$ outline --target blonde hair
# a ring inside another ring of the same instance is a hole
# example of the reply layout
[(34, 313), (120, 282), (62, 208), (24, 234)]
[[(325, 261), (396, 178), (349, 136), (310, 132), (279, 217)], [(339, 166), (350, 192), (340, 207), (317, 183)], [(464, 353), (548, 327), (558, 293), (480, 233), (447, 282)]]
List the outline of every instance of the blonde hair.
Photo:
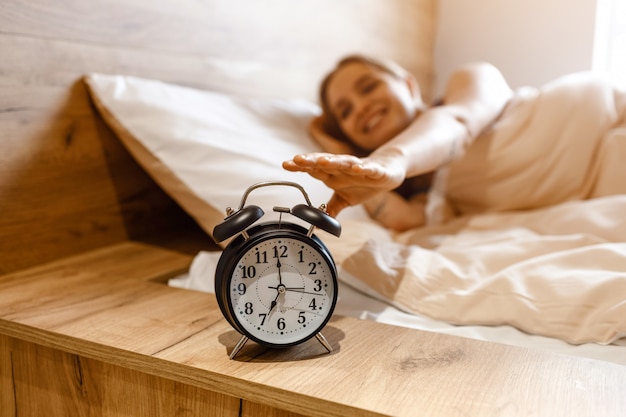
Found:
[(355, 146), (351, 138), (346, 135), (341, 128), (339, 122), (334, 115), (328, 102), (327, 90), (329, 84), (333, 77), (343, 66), (353, 63), (360, 63), (377, 69), (400, 79), (406, 79), (410, 74), (400, 66), (393, 62), (364, 56), (357, 54), (346, 56), (337, 63), (333, 70), (324, 77), (320, 85), (319, 92), (319, 99), (322, 110), (323, 129), (326, 133), (336, 139), (349, 144)]

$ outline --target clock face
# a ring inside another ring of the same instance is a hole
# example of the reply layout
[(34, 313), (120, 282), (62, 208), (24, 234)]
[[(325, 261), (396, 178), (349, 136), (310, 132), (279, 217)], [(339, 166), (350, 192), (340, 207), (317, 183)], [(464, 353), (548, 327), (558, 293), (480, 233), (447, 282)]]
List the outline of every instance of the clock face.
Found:
[(229, 312), (232, 318), (247, 335), (256, 341), (272, 346), (289, 346), (304, 341), (318, 333), (326, 323), (332, 314), (337, 297), (336, 271), (332, 259), (325, 249), (310, 238), (300, 234), (287, 231), (274, 231), (241, 247), (240, 257), (235, 259), (230, 270), (227, 293)]

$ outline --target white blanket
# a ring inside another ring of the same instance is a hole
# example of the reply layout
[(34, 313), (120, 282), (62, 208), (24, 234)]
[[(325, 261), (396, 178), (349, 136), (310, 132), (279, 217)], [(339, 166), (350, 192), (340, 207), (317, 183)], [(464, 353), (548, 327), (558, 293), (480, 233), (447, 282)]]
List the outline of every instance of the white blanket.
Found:
[(626, 192), (626, 186), (623, 180), (626, 176), (626, 92), (618, 91), (605, 81), (588, 73), (577, 73), (560, 78), (540, 89), (525, 88), (518, 91), (496, 123), (479, 137), (462, 158), (456, 161), (445, 171), (444, 192), (451, 207), (457, 214), (464, 214), (529, 209), (548, 206), (564, 202)]
[(343, 280), (376, 295), (405, 311), (417, 313), (454, 324), (511, 325), (529, 333), (557, 338), (572, 343), (610, 343), (626, 335), (626, 195), (569, 203), (522, 213), (496, 213), (459, 218), (441, 226), (432, 226), (396, 235), (371, 225), (347, 224), (341, 242), (325, 239), (343, 267)]

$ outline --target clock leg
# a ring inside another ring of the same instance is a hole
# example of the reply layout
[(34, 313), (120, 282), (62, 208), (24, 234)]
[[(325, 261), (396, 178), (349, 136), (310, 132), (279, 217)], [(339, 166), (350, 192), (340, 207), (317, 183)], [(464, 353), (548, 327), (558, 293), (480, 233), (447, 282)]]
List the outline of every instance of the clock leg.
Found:
[(243, 348), (245, 344), (249, 339), (247, 336), (243, 335), (233, 349), (233, 350), (229, 356), (230, 359), (232, 360), (242, 348)]
[(331, 353), (333, 349), (332, 348), (325, 337), (323, 335), (321, 332), (318, 332), (315, 337), (316, 337), (319, 342), (326, 348), (329, 353)]

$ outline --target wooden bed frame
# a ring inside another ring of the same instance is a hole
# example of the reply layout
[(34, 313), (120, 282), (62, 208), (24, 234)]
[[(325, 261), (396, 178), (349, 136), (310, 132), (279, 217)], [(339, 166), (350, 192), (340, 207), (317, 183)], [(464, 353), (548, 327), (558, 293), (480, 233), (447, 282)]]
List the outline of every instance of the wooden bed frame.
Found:
[[(383, 325), (341, 317), (334, 318), (324, 332), (335, 351), (329, 355), (313, 340), (290, 350), (270, 351), (251, 344), (234, 361), (227, 358), (238, 338), (222, 317), (212, 295), (167, 287), (166, 280), (185, 271), (198, 250), (218, 249), (211, 239), (140, 168), (94, 110), (81, 77), (90, 72), (124, 73), (202, 88), (217, 88), (216, 81), (207, 76), (207, 59), (251, 59), (265, 62), (269, 68), (307, 69), (319, 75), (343, 51), (331, 48), (332, 38), (317, 34), (326, 9), (334, 6), (349, 14), (356, 0), (297, 2), (299, 12), (319, 25), (308, 30), (307, 56), (288, 53), (301, 48), (290, 36), (266, 34), (255, 16), (262, 1), (236, 7), (230, 0), (152, 2), (147, 0), (67, 1), (62, 5), (42, 0), (23, 2), (8, 0), (0, 8), (0, 322), (0, 415), (101, 416), (154, 415), (274, 416), (495, 415), (625, 415), (626, 369), (616, 365)], [(420, 69), (422, 85), (428, 86), (432, 76), (426, 62), (404, 57), (406, 67)], [(273, 16), (278, 23), (297, 10), (286, 0), (275, 0)], [(375, 10), (359, 12), (368, 32), (382, 15)], [(435, 1), (426, 0), (428, 21), (434, 21)], [(252, 31), (242, 40), (242, 30)]]

